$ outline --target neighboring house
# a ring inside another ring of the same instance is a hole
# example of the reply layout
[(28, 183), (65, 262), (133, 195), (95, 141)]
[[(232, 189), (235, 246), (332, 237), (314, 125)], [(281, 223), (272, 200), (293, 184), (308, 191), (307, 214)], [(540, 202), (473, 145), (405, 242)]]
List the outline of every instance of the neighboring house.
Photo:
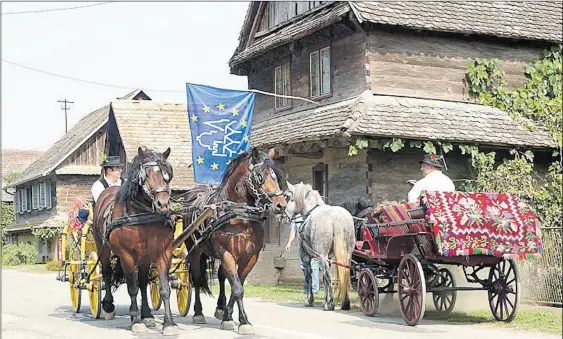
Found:
[(13, 175), (22, 173), (28, 166), (39, 158), (44, 152), (38, 151), (11, 149), (2, 149), (1, 161), (2, 163), (2, 203), (13, 203), (13, 198), (14, 190), (6, 187), (7, 185), (6, 180), (10, 180)]
[[(22, 172), (20, 176), (8, 186), (15, 189), (14, 201), (15, 219), (15, 225), (7, 230), (8, 234), (17, 242), (26, 242), (37, 246), (39, 254), (36, 262), (44, 262), (59, 259), (60, 243), (57, 238), (46, 242), (35, 239), (31, 232), (31, 228), (60, 227), (67, 223), (68, 213), (72, 205), (79, 200), (91, 200), (91, 185), (101, 176), (101, 166), (103, 154), (114, 155), (107, 152), (106, 147), (108, 135), (107, 128), (110, 109), (110, 104), (86, 115), (78, 122), (58, 141)], [(141, 90), (136, 90), (117, 100), (152, 100)]]
[[(353, 196), (368, 196), (374, 203), (405, 199), (410, 187), (404, 181), (421, 177), (418, 161), (425, 153), (420, 149), (406, 147), (397, 152), (364, 149), (355, 156), (348, 156), (348, 147), (358, 137), (371, 139), (388, 138), (475, 144), (502, 153), (511, 148), (530, 149), (536, 153), (536, 159), (547, 158), (555, 144), (545, 131), (530, 132), (501, 111), (477, 104), (469, 97), (465, 76), (468, 63), (477, 58), (499, 58), (499, 66), (505, 71), (508, 87), (517, 87), (525, 82), (524, 65), (540, 58), (544, 49), (562, 41), (562, 2), (430, 2), (251, 2), (239, 38), (239, 45), (230, 61), (231, 73), (248, 77), (249, 88), (315, 100), (317, 105), (299, 100), (257, 95), (254, 110), (252, 144), (262, 148), (275, 147), (287, 179), (293, 183), (301, 181), (312, 184), (326, 199), (329, 204), (339, 204)], [(288, 225), (280, 225), (270, 219), (268, 244), (249, 280), (273, 283), (303, 280), (295, 248), (285, 257), (291, 260), (278, 259), (289, 234)], [(468, 177), (468, 158), (455, 148), (446, 157), (449, 177), (456, 180)]]

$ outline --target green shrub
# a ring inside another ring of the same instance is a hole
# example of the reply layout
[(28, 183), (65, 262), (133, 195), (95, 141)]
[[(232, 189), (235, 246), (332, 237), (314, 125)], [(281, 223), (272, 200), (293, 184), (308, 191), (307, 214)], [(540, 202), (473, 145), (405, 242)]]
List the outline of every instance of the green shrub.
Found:
[(19, 244), (10, 244), (3, 246), (2, 251), (2, 264), (8, 266), (14, 266), (26, 264), (34, 264), (36, 260), (39, 253), (35, 246), (29, 244), (21, 243)]

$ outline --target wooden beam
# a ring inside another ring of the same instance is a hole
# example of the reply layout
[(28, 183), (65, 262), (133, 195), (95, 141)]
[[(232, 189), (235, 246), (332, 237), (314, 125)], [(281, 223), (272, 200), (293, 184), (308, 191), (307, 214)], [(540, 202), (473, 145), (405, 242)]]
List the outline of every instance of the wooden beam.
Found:
[(254, 40), (255, 35), (261, 20), (257, 20), (262, 17), (262, 13), (265, 7), (266, 2), (265, 1), (261, 1), (255, 17), (253, 23), (245, 48), (247, 48), (251, 45)]
[(321, 159), (323, 156), (323, 152), (321, 151), (317, 151), (319, 152), (309, 153), (297, 153), (291, 152), (286, 155), (286, 157), (298, 157), (312, 159)]

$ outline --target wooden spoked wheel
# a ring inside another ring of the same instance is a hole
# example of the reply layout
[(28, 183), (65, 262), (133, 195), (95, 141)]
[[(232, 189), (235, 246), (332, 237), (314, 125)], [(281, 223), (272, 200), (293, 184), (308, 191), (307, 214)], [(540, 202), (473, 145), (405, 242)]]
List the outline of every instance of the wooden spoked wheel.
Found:
[(501, 261), (490, 269), (489, 278), (490, 287), (488, 293), (489, 305), (493, 315), (497, 321), (512, 322), (517, 314), (520, 296), (519, 295), (519, 275), (515, 260), (511, 259)]
[[(79, 286), (80, 278), (80, 265), (76, 264), (70, 264), (68, 268), (69, 280), (68, 278), (69, 283), (71, 303), (73, 308), (74, 312), (79, 313), (81, 305), (81, 290)], [(76, 249), (71, 249), (69, 255), (69, 261), (77, 261), (81, 260), (79, 251)]]
[(151, 303), (155, 311), (159, 310), (162, 304), (162, 300), (160, 296), (160, 290), (159, 279), (155, 269), (151, 269), (151, 274), (152, 276), (149, 284), (151, 300)]
[(377, 313), (379, 306), (379, 301), (378, 284), (376, 279), (373, 273), (370, 269), (362, 269), (359, 274), (357, 288), (360, 300), (360, 307), (363, 313), (367, 316), (373, 317)]
[[(433, 301), (434, 305), (438, 311), (446, 313), (450, 313), (454, 308), (457, 296), (457, 291), (453, 290), (454, 291), (443, 291), (433, 292)], [(456, 284), (454, 276), (451, 270), (447, 268), (442, 268), (437, 271), (436, 281), (432, 288), (455, 288)]]
[(398, 293), (400, 310), (404, 320), (409, 326), (413, 326), (417, 325), (424, 315), (425, 311), (426, 285), (422, 266), (419, 260), (412, 254), (407, 254), (402, 259), (399, 266), (398, 275)]
[[(88, 288), (89, 292), (89, 298), (91, 314), (95, 319), (99, 319), (101, 314), (102, 288), (101, 279), (97, 278), (96, 280), (90, 281), (90, 284)], [(88, 269), (87, 273), (90, 274), (95, 266), (95, 269), (91, 276), (99, 276), (101, 272), (100, 264), (96, 266), (97, 261), (98, 257), (96, 252), (91, 252), (88, 259), (91, 263), (88, 264)]]
[(181, 316), (185, 316), (188, 314), (191, 304), (192, 292), (192, 288), (187, 263), (186, 265), (185, 260), (179, 267), (176, 273), (179, 285), (179, 288), (176, 289), (176, 293), (178, 309)]

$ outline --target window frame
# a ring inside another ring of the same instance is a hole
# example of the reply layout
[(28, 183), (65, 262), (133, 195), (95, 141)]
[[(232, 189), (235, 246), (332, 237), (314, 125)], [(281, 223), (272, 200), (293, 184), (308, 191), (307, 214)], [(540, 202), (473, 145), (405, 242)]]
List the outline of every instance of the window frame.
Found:
[[(323, 44), (310, 49), (309, 54), (309, 93), (310, 99), (315, 100), (320, 100), (328, 98), (333, 96), (333, 73), (332, 50), (332, 44)], [(328, 48), (329, 54), (329, 60), (330, 64), (329, 73), (330, 78), (329, 85), (329, 92), (324, 94), (322, 92), (322, 84), (323, 80), (322, 73), (322, 51)], [(311, 57), (313, 53), (318, 53), (318, 64), (319, 78), (318, 82), (319, 90), (319, 95), (314, 97), (312, 86), (313, 86), (312, 73), (312, 62)]]
[[(273, 90), (274, 94), (278, 94), (292, 96), (292, 88), (291, 65), (291, 57), (281, 58), (281, 61), (275, 64), (273, 74), (274, 72), (273, 83)], [(277, 74), (276, 70), (279, 68), (281, 73), (282, 81), (282, 91), (285, 87), (285, 79), (283, 71), (284, 65), (287, 65), (289, 74), (289, 85), (288, 87), (289, 93), (277, 93)], [(291, 109), (293, 108), (293, 99), (287, 98), (287, 104), (283, 106), (277, 106), (277, 102), (278, 98), (274, 96), (274, 108), (275, 112), (279, 112)], [(283, 100), (286, 98), (279, 98)]]

